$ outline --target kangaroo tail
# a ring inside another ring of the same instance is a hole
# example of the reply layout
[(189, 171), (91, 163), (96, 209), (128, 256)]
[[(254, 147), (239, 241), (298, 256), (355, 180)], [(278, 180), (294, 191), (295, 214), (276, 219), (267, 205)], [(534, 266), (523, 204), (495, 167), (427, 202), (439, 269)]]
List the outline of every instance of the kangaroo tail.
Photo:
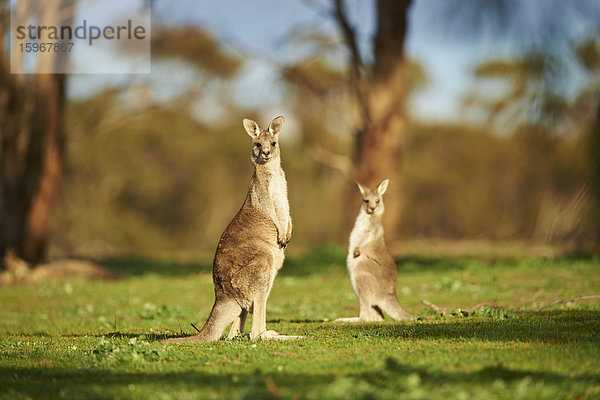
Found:
[(198, 334), (194, 336), (195, 340), (193, 341), (202, 342), (209, 342), (219, 340), (227, 326), (231, 324), (241, 313), (241, 308), (234, 300), (220, 301), (216, 300), (205, 324)]
[(171, 338), (158, 341), (163, 344), (188, 343), (201, 343), (215, 341), (219, 339), (227, 326), (233, 322), (241, 313), (241, 308), (234, 300), (222, 301), (216, 300), (206, 322), (200, 332), (193, 336)]
[(395, 297), (390, 297), (380, 304), (380, 308), (392, 318), (396, 320), (413, 319), (411, 318), (415, 318), (409, 313), (402, 308)]

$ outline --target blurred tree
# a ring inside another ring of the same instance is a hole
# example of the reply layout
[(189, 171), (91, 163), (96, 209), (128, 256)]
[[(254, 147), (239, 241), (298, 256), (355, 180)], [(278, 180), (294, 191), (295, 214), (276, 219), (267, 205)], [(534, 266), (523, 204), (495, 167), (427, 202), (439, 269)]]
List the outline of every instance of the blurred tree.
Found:
[[(541, 204), (547, 199), (552, 179), (549, 167), (555, 159), (558, 149), (562, 144), (556, 136), (559, 132), (559, 124), (550, 120), (548, 116), (556, 117), (557, 107), (562, 106), (560, 113), (565, 114), (566, 99), (548, 88), (556, 82), (552, 75), (559, 61), (544, 53), (536, 52), (527, 52), (523, 57), (511, 59), (493, 59), (478, 65), (474, 70), (474, 75), (483, 86), (483, 90), (467, 95), (462, 103), (466, 109), (474, 109), (485, 116), (491, 129), (500, 135), (511, 136), (514, 152), (519, 155), (513, 161), (514, 169), (511, 183), (503, 204), (504, 213), (496, 232), (501, 237), (530, 237), (535, 234), (541, 237), (548, 236), (549, 223), (536, 223), (548, 218), (554, 218), (540, 213)], [(500, 90), (490, 90), (486, 85), (491, 80)], [(551, 110), (543, 104), (551, 100), (555, 105)], [(554, 214), (554, 207), (546, 207), (549, 213)]]
[[(503, 217), (489, 219), (480, 217), (476, 220), (465, 217), (467, 211), (459, 205), (462, 191), (446, 207), (462, 215), (450, 217), (446, 212), (442, 217), (444, 228), (438, 231), (458, 236), (478, 232), (495, 237), (531, 237), (535, 232), (544, 191), (542, 185), (549, 180), (563, 193), (571, 193), (580, 180), (570, 179), (581, 169), (579, 164), (565, 165), (573, 149), (569, 143), (554, 136), (572, 130), (574, 120), (570, 104), (564, 96), (564, 81), (560, 82), (561, 70), (557, 58), (565, 57), (560, 46), (565, 43), (570, 24), (575, 21), (593, 22), (597, 3), (590, 0), (571, 2), (556, 0), (525, 2), (510, 0), (483, 0), (475, 3), (458, 0), (430, 2), (431, 21), (440, 21), (427, 28), (432, 34), (441, 33), (440, 41), (448, 37), (474, 42), (483, 39), (498, 44), (511, 44), (512, 51), (537, 48), (525, 57), (512, 60), (492, 60), (479, 68), (477, 74), (484, 79), (498, 79), (510, 92), (499, 99), (478, 97), (470, 99), (475, 103), (482, 102), (494, 125), (503, 131), (518, 132), (513, 139), (503, 145), (510, 154), (503, 158), (513, 170), (512, 176), (499, 168), (505, 188), (511, 188), (511, 194), (492, 192), (509, 198)], [(304, 40), (312, 40), (321, 58), (310, 57), (291, 67), (284, 69), (284, 77), (297, 87), (297, 114), (301, 116), (307, 131), (306, 140), (319, 148), (335, 148), (331, 138), (338, 140), (337, 150), (348, 144), (339, 140), (338, 131), (354, 130), (352, 162), (329, 152), (314, 151), (312, 155), (323, 163), (369, 184), (373, 184), (384, 175), (392, 175), (391, 188), (399, 192), (386, 194), (388, 233), (393, 235), (400, 225), (403, 232), (418, 232), (399, 222), (399, 211), (407, 200), (402, 194), (403, 159), (411, 157), (405, 151), (411, 138), (406, 134), (408, 120), (404, 105), (411, 90), (411, 64), (404, 59), (404, 42), (409, 19), (410, 1), (373, 1), (377, 16), (374, 33), (367, 38), (360, 37), (360, 26), (352, 24), (349, 9), (357, 4), (347, 0), (331, 0), (331, 9), (320, 9), (321, 13), (335, 21), (344, 40), (348, 63), (345, 68), (340, 68), (331, 60), (336, 41), (324, 34), (298, 34)], [(356, 190), (353, 185), (345, 203), (347, 220), (351, 222), (356, 212)], [(494, 139), (482, 140), (481, 152), (496, 155), (485, 146), (493, 146)], [(483, 219), (501, 227), (497, 229), (481, 228)], [(404, 217), (420, 225), (426, 219), (413, 215)], [(430, 189), (427, 196), (440, 198), (445, 196)], [(423, 206), (422, 198), (418, 203), (411, 203), (411, 210)], [(472, 193), (481, 193), (480, 188), (464, 187)], [(318, 9), (319, 1), (310, 1), (311, 5)], [(454, 131), (460, 128), (451, 126), (443, 131)], [(477, 164), (467, 167), (476, 170), (483, 165)], [(426, 149), (436, 148), (435, 144), (426, 144)], [(481, 205), (472, 197), (468, 203)], [(466, 227), (465, 221), (472, 221), (474, 226)], [(452, 174), (445, 168), (440, 174)], [(444, 177), (438, 176), (438, 182), (445, 182)], [(418, 197), (412, 192), (410, 202)], [(352, 115), (350, 128), (347, 115)], [(453, 136), (459, 142), (465, 138)], [(487, 215), (497, 215), (489, 209)], [(435, 206), (445, 206), (434, 201)]]
[[(10, 16), (9, 1), (0, 0), (1, 21), (0, 28), (0, 124), (0, 261), (9, 248), (15, 248), (17, 256), (35, 264), (45, 257), (50, 229), (49, 225), (65, 167), (66, 131), (75, 139), (74, 147), (87, 147), (80, 141), (94, 143), (90, 139), (98, 132), (121, 132), (138, 115), (143, 115), (149, 124), (139, 123), (142, 128), (129, 130), (140, 140), (152, 149), (149, 155), (153, 165), (164, 166), (173, 176), (164, 180), (172, 185), (157, 190), (156, 180), (149, 179), (142, 184), (126, 172), (116, 181), (127, 181), (115, 198), (104, 199), (120, 203), (118, 219), (123, 220), (123, 209), (129, 209), (129, 213), (147, 217), (146, 226), (157, 224), (170, 233), (175, 226), (191, 219), (181, 217), (184, 210), (179, 204), (184, 196), (187, 179), (176, 165), (180, 164), (169, 148), (177, 148), (178, 142), (171, 146), (164, 144), (165, 136), (171, 135), (168, 127), (173, 125), (173, 116), (163, 119), (167, 112), (159, 113), (160, 108), (148, 98), (149, 86), (155, 83), (141, 79), (131, 80), (129, 85), (105, 91), (82, 106), (75, 106), (80, 114), (68, 121), (69, 125), (63, 129), (64, 112), (66, 108), (64, 94), (66, 75), (52, 74), (10, 74), (6, 41)], [(152, 51), (156, 62), (179, 60), (202, 76), (195, 76), (195, 84), (184, 87), (178, 97), (170, 99), (174, 107), (189, 114), (200, 97), (209, 96), (205, 83), (217, 80), (225, 81), (236, 75), (242, 60), (224, 51), (212, 37), (196, 27), (181, 27), (169, 28), (157, 26), (153, 33)], [(64, 201), (58, 212), (58, 239), (68, 249), (83, 242), (69, 243), (76, 233), (94, 243), (93, 232), (99, 233), (84, 225), (90, 221), (79, 218), (88, 206), (101, 181), (108, 175), (102, 175), (109, 150), (97, 147), (90, 153), (72, 154), (76, 165), (84, 173), (73, 179), (73, 164), (66, 164), (67, 174)], [(40, 8), (44, 14), (38, 17), (43, 20), (71, 0), (55, 0)], [(117, 151), (121, 158), (107, 169), (113, 171), (122, 160), (136, 161)], [(134, 224), (126, 234), (148, 230)], [(126, 105), (122, 101), (137, 95), (146, 96)], [(123, 171), (140, 171), (126, 162)], [(88, 164), (93, 158), (99, 163), (96, 170)], [(192, 117), (186, 114), (177, 116), (187, 122)], [(100, 144), (109, 148), (114, 141)], [(87, 159), (81, 160), (80, 154), (87, 154)], [(98, 219), (110, 218), (106, 213)], [(160, 157), (168, 153), (168, 160)], [(153, 128), (161, 127), (160, 134)], [(152, 245), (159, 247), (157, 239)], [(135, 243), (130, 234), (128, 240)]]
[[(490, 60), (476, 67), (473, 74), (481, 81), (500, 81), (502, 87), (507, 89), (495, 95), (498, 91), (480, 90), (466, 96), (464, 104), (467, 108), (474, 108), (483, 113), (500, 134), (512, 134), (516, 152), (522, 155), (515, 160), (514, 191), (507, 199), (506, 211), (507, 221), (521, 221), (517, 225), (513, 222), (504, 227), (511, 226), (505, 234), (534, 235), (545, 241), (570, 240), (580, 244), (590, 240), (590, 229), (598, 229), (597, 201), (598, 161), (598, 143), (596, 137), (598, 114), (598, 93), (600, 89), (600, 55), (597, 39), (591, 38), (576, 43), (570, 47), (570, 54), (563, 54), (562, 58), (541, 51), (527, 52), (520, 58)], [(579, 75), (586, 80), (577, 94), (569, 96), (560, 93), (566, 82), (565, 72), (574, 58), (582, 68)], [(587, 153), (587, 157), (572, 157), (578, 153)], [(565, 154), (571, 154), (570, 160), (565, 162)], [(589, 160), (587, 171), (582, 161)]]
[[(354, 220), (360, 199), (356, 192), (355, 179), (369, 186), (374, 186), (386, 177), (392, 180), (386, 196), (386, 223), (388, 236), (393, 237), (397, 231), (399, 214), (402, 207), (402, 191), (401, 170), (406, 124), (405, 101), (408, 91), (406, 74), (409, 67), (424, 76), (422, 68), (417, 64), (410, 64), (405, 59), (404, 45), (407, 28), (407, 14), (412, 0), (377, 0), (377, 31), (373, 40), (373, 60), (368, 62), (359, 49), (359, 38), (347, 15), (347, 4), (342, 0), (334, 0), (332, 10), (326, 11), (327, 16), (335, 20), (341, 33), (348, 54), (346, 67), (340, 69), (326, 59), (317, 62), (311, 57), (283, 70), (283, 77), (297, 86), (297, 111), (302, 117), (306, 139), (315, 149), (312, 155), (324, 164), (340, 171), (350, 179), (344, 190), (347, 200), (344, 207), (346, 230), (350, 228)], [(337, 50), (337, 43), (324, 35), (310, 35), (300, 34), (301, 39), (317, 45), (315, 53), (327, 55), (332, 49)], [(338, 142), (337, 150), (346, 148), (345, 143), (340, 143), (339, 133), (349, 129), (354, 131), (350, 152), (351, 162), (339, 155), (323, 150), (332, 147), (326, 143)]]
[[(377, 29), (374, 39), (372, 65), (366, 65), (360, 52), (356, 34), (348, 19), (343, 0), (335, 0), (335, 17), (350, 52), (348, 71), (355, 101), (359, 108), (354, 150), (355, 178), (362, 183), (372, 187), (386, 177), (392, 181), (386, 196), (387, 237), (394, 237), (397, 230), (397, 224), (402, 206), (402, 182), (399, 168), (403, 154), (403, 147), (407, 125), (405, 112), (406, 82), (406, 67), (404, 46), (408, 22), (408, 11), (412, 0), (377, 0)], [(358, 201), (349, 201), (347, 212), (349, 222), (353, 220), (357, 207)], [(357, 199), (354, 183), (351, 188), (349, 199)]]
[[(61, 199), (52, 222), (56, 233), (51, 251), (53, 255), (104, 257), (123, 254), (154, 255), (164, 252), (193, 251), (195, 255), (212, 252), (220, 233), (247, 187), (248, 165), (240, 161), (248, 150), (241, 122), (243, 116), (232, 106), (228, 83), (240, 70), (242, 60), (221, 47), (215, 39), (198, 27), (186, 26), (165, 27), (154, 23), (152, 41), (153, 75), (141, 76), (125, 85), (108, 88), (85, 99), (72, 99), (67, 103), (65, 121), (69, 142)], [(209, 111), (203, 108), (208, 103)]]
[(589, 210), (590, 218), (592, 222), (593, 235), (595, 251), (600, 253), (600, 44), (597, 37), (593, 37), (579, 43), (575, 49), (576, 58), (582, 68), (588, 73), (589, 81), (577, 98), (575, 102), (575, 110), (581, 110), (585, 104), (596, 103), (595, 118), (589, 129), (588, 136), (586, 143), (589, 174), (589, 187), (591, 199)]
[[(57, 74), (37, 74), (33, 75), (11, 74), (8, 62), (8, 51), (5, 47), (7, 33), (4, 28), (9, 26), (9, 2), (5, 0), (0, 3), (1, 22), (0, 27), (0, 131), (1, 138), (0, 155), (0, 263), (8, 248), (14, 248), (16, 255), (30, 262), (39, 262), (45, 255), (48, 238), (48, 227), (52, 208), (56, 200), (62, 172), (64, 141), (64, 133), (62, 123), (62, 114), (64, 103), (65, 76)], [(51, 1), (39, 9), (38, 21), (56, 21), (55, 15), (67, 3), (63, 1)], [(26, 2), (18, 2), (17, 8), (21, 6)], [(47, 62), (58, 62), (59, 58), (55, 59)]]
[[(527, 52), (521, 57), (516, 57), (512, 59), (494, 59), (486, 61), (476, 67), (473, 73), (478, 82), (496, 81), (503, 90), (483, 90), (468, 94), (463, 101), (463, 107), (468, 108), (477, 108), (479, 112), (483, 112), (492, 126), (505, 131), (523, 125), (532, 125), (555, 122), (545, 117), (551, 117), (565, 114), (566, 100), (558, 93), (551, 91), (549, 84), (556, 84), (556, 78), (551, 76), (558, 66), (560, 60), (552, 58), (549, 54), (538, 52)], [(556, 125), (551, 124), (552, 134), (558, 133)], [(548, 103), (547, 107), (541, 104)]]
[(596, 118), (590, 130), (589, 137), (588, 146), (590, 165), (590, 186), (592, 198), (590, 210), (591, 218), (593, 222), (594, 233), (595, 251), (600, 252), (600, 100), (598, 103), (596, 114)]
[(189, 63), (199, 71), (204, 71), (213, 77), (218, 77), (223, 79), (232, 78), (238, 72), (241, 65), (241, 60), (234, 56), (223, 51), (222, 47), (211, 35), (195, 26), (180, 26), (174, 27), (158, 26), (153, 29), (152, 46), (152, 53), (154, 60), (166, 60), (179, 59)]

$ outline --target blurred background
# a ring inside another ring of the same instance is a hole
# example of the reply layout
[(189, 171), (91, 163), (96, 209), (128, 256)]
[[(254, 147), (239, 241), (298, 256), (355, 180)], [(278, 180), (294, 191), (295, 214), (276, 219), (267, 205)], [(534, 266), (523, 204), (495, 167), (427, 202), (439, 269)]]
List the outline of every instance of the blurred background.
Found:
[[(284, 115), (287, 122), (281, 137), (282, 163), (287, 176), (294, 235), (289, 250), (296, 253), (323, 244), (345, 245), (361, 199), (353, 179), (373, 187), (386, 177), (392, 179), (385, 199), (386, 238), (395, 253), (428, 240), (456, 247), (464, 243), (516, 243), (552, 246), (587, 252), (597, 251), (600, 237), (600, 2), (593, 0), (473, 0), (358, 0), (152, 1), (152, 74), (111, 75), (11, 75), (6, 48), (10, 2), (1, 0), (0, 133), (0, 256), (10, 248), (29, 262), (66, 257), (106, 258), (127, 255), (188, 257), (210, 261), (221, 233), (243, 203), (252, 171), (249, 138), (242, 128), (242, 118), (253, 118), (264, 128), (274, 116)], [(129, 57), (125, 48), (117, 57)]]

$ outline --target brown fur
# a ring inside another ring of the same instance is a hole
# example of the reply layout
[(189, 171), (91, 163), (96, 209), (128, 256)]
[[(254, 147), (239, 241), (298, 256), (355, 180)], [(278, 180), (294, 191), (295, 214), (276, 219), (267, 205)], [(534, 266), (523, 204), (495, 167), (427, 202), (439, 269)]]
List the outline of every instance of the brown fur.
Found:
[(382, 196), (385, 192), (389, 181), (386, 179), (378, 185), (377, 189), (371, 190), (362, 185), (357, 184), (363, 197), (363, 202), (350, 237), (347, 261), (347, 265), (354, 290), (359, 300), (360, 306), (360, 312), (359, 317), (341, 318), (335, 321), (352, 322), (382, 321), (384, 312), (397, 321), (413, 317), (398, 304), (396, 291), (397, 273), (396, 265), (385, 244), (382, 217), (384, 210), (383, 200)]
[(248, 312), (255, 314), (250, 337), (253, 341), (259, 338), (282, 340), (296, 337), (278, 335), (277, 331), (266, 331), (266, 304), (274, 279), (284, 260), (284, 250), (291, 237), (292, 227), (287, 196), (287, 186), (284, 173), (281, 167), (278, 137), (284, 122), (283, 116), (273, 119), (267, 130), (261, 130), (255, 122), (245, 119), (244, 126), (248, 134), (253, 138), (252, 158), (255, 168), (246, 198), (241, 208), (223, 233), (218, 244), (213, 265), (213, 278), (215, 294), (215, 302), (207, 321), (199, 333), (193, 336), (166, 340), (165, 343), (198, 342), (206, 342), (218, 340), (228, 325), (232, 324), (228, 337), (232, 338), (244, 331), (245, 322)]

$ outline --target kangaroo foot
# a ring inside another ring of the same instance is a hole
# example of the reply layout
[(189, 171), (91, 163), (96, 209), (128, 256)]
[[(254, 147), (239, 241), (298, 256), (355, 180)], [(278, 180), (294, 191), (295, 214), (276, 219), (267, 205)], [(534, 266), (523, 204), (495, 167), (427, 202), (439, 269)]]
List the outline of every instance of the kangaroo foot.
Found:
[(263, 340), (280, 340), (278, 341), (291, 340), (304, 339), (308, 337), (306, 336), (290, 335), (281, 335), (277, 333), (279, 332), (273, 331), (266, 331), (261, 334), (257, 337)]
[(335, 322), (361, 322), (361, 321), (360, 317), (351, 317), (349, 318), (338, 318), (333, 321)]
[(279, 335), (278, 332), (271, 330), (267, 330), (258, 335), (255, 339), (270, 340), (274, 337)]
[(296, 340), (307, 339), (311, 336), (295, 335), (278, 335), (268, 339), (271, 340), (285, 341), (288, 340)]

